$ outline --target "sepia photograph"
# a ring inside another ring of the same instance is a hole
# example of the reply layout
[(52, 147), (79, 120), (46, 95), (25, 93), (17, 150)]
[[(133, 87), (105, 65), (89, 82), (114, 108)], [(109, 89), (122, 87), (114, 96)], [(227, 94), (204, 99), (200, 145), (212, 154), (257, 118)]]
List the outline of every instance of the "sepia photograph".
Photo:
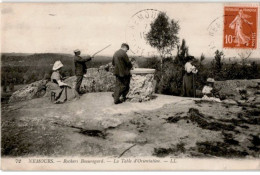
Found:
[(260, 170), (260, 70), (259, 3), (140, 3), (136, 2), (122, 3), (104, 2), (100, 3), (1, 3), (1, 49), (1, 161), (3, 170)]

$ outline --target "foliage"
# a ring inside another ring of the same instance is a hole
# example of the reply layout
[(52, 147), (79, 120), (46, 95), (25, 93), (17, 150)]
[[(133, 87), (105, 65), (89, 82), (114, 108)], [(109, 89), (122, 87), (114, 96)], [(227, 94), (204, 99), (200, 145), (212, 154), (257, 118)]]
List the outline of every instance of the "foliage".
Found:
[(180, 63), (178, 64), (184, 65), (186, 61), (185, 59), (188, 55), (189, 57), (189, 50), (187, 44), (186, 46), (186, 42), (185, 39), (183, 39), (181, 45), (177, 45), (177, 56), (176, 61)]
[(213, 71), (211, 76), (213, 76), (217, 79), (220, 79), (221, 75), (222, 67), (223, 66), (224, 54), (222, 51), (216, 50), (215, 52), (215, 56), (213, 62), (212, 60), (212, 65)]
[[(207, 78), (211, 77), (216, 80), (221, 81), (233, 79), (260, 79), (260, 68), (259, 63), (245, 59), (234, 61), (228, 60), (230, 61), (224, 61), (223, 57), (224, 53), (216, 52), (216, 56), (212, 60), (211, 62), (207, 61), (204, 55), (202, 54), (200, 58), (194, 60), (192, 64), (196, 66), (199, 72), (195, 76), (195, 86), (197, 90), (201, 90), (206, 83)], [(163, 63), (163, 69), (157, 68), (155, 76), (157, 83), (156, 92), (158, 93), (174, 95), (182, 95), (182, 78), (184, 74), (184, 70), (185, 58), (183, 55), (188, 55), (186, 54), (180, 54), (182, 53), (181, 49), (179, 53), (175, 58), (171, 57), (165, 59)], [(153, 65), (148, 66), (151, 68), (157, 67)], [(153, 62), (155, 64), (159, 63)]]
[(171, 53), (174, 47), (178, 44), (179, 40), (178, 36), (177, 35), (180, 28), (179, 23), (173, 19), (170, 20), (168, 16), (164, 12), (160, 12), (155, 20), (151, 23), (151, 27), (150, 31), (146, 34), (146, 39), (149, 44), (153, 47), (157, 49), (160, 54), (161, 57), (165, 59), (166, 55), (171, 55)]
[(166, 94), (179, 95), (181, 94), (182, 86), (183, 68), (176, 60), (177, 56), (174, 60), (170, 57), (169, 57), (164, 60), (162, 70), (164, 71), (158, 71), (156, 77), (161, 77), (156, 79), (158, 83), (157, 84), (157, 88), (156, 88), (158, 93)]

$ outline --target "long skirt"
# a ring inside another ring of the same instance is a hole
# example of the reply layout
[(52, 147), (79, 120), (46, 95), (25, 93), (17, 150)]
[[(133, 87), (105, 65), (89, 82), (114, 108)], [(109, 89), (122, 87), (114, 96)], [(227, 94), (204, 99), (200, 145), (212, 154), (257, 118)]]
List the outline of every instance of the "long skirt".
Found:
[[(48, 82), (46, 86), (47, 86), (47, 90), (48, 96), (49, 96), (54, 99), (53, 102), (56, 103), (65, 103), (63, 102), (74, 100), (72, 99), (78, 98), (78, 94), (74, 88), (66, 87), (61, 87), (57, 84), (52, 82)], [(54, 95), (54, 97), (51, 97), (51, 95)]]
[(193, 87), (193, 74), (191, 73), (187, 74), (189, 73), (185, 73), (185, 75), (183, 77), (183, 96), (188, 97), (194, 97), (195, 93), (195, 89)]

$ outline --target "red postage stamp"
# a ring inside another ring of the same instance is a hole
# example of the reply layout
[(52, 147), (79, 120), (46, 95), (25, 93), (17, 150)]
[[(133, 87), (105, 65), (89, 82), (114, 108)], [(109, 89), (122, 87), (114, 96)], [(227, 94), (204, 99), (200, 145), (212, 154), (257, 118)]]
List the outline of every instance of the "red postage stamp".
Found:
[(234, 7), (232, 7), (228, 6), (224, 7), (224, 22), (223, 43), (223, 47), (226, 48), (256, 49), (257, 47), (257, 42), (258, 14), (258, 7)]

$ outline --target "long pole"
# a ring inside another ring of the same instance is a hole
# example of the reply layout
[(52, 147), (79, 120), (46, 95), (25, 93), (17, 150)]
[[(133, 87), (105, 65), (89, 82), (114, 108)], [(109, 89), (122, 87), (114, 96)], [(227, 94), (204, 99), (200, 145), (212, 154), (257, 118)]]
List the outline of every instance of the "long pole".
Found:
[(194, 93), (196, 93), (195, 88), (195, 79), (194, 81), (195, 77), (193, 73), (192, 76), (193, 74), (193, 94), (195, 99), (196, 94)]
[(111, 46), (111, 44), (109, 44), (109, 45), (102, 49), (93, 54), (92, 57), (93, 57), (107, 48)]

